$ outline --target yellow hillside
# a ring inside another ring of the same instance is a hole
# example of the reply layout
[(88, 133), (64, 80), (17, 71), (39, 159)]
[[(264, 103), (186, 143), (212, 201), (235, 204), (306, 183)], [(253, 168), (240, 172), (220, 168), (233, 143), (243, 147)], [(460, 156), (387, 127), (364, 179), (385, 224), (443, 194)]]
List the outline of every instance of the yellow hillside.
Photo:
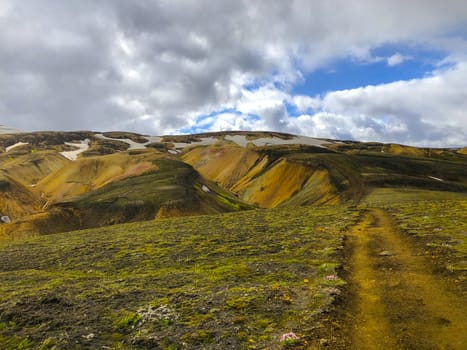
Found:
[(265, 208), (273, 208), (289, 199), (295, 194), (299, 192), (313, 172), (312, 169), (306, 167), (301, 164), (291, 162), (283, 158), (259, 176), (254, 178), (240, 186), (235, 187), (240, 198), (250, 203), (253, 203)]
[(41, 204), (39, 199), (31, 190), (9, 176), (0, 174), (0, 215), (5, 216), (9, 216), (11, 220), (13, 220), (30, 214), (40, 209)]
[(284, 204), (295, 206), (317, 204), (338, 204), (342, 202), (339, 192), (332, 182), (329, 173), (326, 169), (316, 169), (306, 182), (301, 191)]
[(155, 165), (151, 161), (163, 157), (160, 153), (153, 151), (149, 151), (136, 155), (131, 155), (127, 152), (122, 152), (104, 156), (82, 158), (68, 164), (56, 172), (47, 177), (37, 185), (37, 189), (42, 192), (50, 203), (88, 192), (114, 182), (119, 181), (131, 176), (139, 175), (150, 170), (155, 169)]
[(183, 161), (193, 166), (200, 174), (209, 179), (218, 183), (227, 188), (231, 188), (235, 184), (248, 173), (260, 157), (258, 153), (248, 149), (233, 145), (225, 145), (221, 146), (197, 147), (189, 151), (182, 156)]
[(57, 171), (70, 161), (61, 156), (58, 152), (52, 150), (48, 151), (40, 151), (17, 156), (12, 156), (7, 153), (0, 154), (0, 170), (4, 173), (14, 177), (15, 180), (20, 182), (27, 186), (33, 185), (53, 172)]
[(233, 145), (216, 145), (192, 148), (181, 157), (185, 162), (191, 165), (203, 176), (223, 186), (248, 203), (254, 204), (266, 208), (272, 208), (288, 201), (293, 197), (298, 195), (306, 187), (307, 191), (296, 199), (301, 203), (332, 203), (339, 202), (339, 197), (327, 171), (316, 171), (315, 167), (301, 162), (289, 160), (285, 157), (273, 157), (269, 154), (258, 149), (244, 148)]
[(408, 156), (417, 157), (424, 157), (425, 155), (425, 151), (424, 149), (408, 146), (396, 144), (388, 144), (383, 147), (384, 152), (386, 153), (390, 153), (396, 155)]

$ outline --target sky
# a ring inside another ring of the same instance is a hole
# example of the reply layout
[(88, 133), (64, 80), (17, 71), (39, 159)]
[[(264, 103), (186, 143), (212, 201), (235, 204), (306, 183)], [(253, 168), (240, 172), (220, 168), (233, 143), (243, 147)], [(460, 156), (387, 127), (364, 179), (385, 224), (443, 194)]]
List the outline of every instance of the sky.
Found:
[(49, 130), (88, 130), (99, 131), (122, 130), (157, 135), (226, 130), (270, 130), (323, 138), (401, 143), (419, 146), (444, 147), (467, 146), (467, 3), (463, 0), (333, 0), (321, 1), (299, 0), (68, 0), (0, 0), (0, 124), (26, 131)]

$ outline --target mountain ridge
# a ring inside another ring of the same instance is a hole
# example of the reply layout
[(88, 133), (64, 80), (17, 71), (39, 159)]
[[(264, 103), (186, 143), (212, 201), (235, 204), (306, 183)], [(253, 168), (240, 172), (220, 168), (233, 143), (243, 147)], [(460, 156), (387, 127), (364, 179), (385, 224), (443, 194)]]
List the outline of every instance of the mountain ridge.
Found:
[(257, 208), (348, 203), (358, 204), (373, 188), (411, 188), (467, 193), (467, 156), (462, 149), (444, 149), (422, 148), (393, 144), (320, 139), (283, 133), (239, 131), (206, 133), (186, 135), (150, 136), (127, 132), (105, 132), (79, 131), (75, 132), (44, 132), (0, 134), (0, 175), (2, 179), (2, 203), (0, 215), (10, 217), (11, 223), (0, 225), (0, 236), (7, 237), (19, 232), (26, 234), (51, 233), (63, 230), (63, 225), (55, 225), (62, 218), (67, 218), (66, 229), (79, 229), (140, 220), (150, 220), (173, 216), (209, 214)]

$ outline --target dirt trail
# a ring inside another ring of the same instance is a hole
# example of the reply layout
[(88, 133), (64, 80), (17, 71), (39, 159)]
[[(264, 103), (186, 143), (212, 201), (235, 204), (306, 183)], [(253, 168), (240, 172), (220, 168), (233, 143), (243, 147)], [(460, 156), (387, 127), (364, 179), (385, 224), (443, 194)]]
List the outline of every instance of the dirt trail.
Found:
[(350, 241), (353, 251), (350, 263), (351, 270), (350, 281), (352, 301), (347, 314), (347, 325), (351, 327), (352, 349), (467, 349), (467, 312), (465, 303), (462, 298), (451, 292), (448, 284), (440, 278), (433, 275), (429, 265), (422, 256), (418, 255), (410, 243), (395, 230), (388, 214), (378, 208), (366, 211), (358, 224), (351, 230)]

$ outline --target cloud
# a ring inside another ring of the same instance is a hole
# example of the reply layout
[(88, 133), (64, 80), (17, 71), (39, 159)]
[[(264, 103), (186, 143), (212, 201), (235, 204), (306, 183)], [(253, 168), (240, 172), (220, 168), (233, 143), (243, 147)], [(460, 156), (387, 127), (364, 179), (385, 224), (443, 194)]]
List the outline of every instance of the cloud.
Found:
[[(301, 82), (306, 73), (343, 58), (351, 58), (364, 61), (373, 48), (389, 43), (415, 43), (444, 48), (454, 65), (467, 61), (465, 39), (458, 32), (466, 24), (467, 8), (461, 0), (412, 2), (387, 0), (377, 2), (369, 0), (359, 2), (359, 6), (344, 0), (317, 2), (298, 0), (292, 2), (248, 1), (155, 1), (145, 0), (131, 1), (115, 0), (67, 2), (47, 0), (38, 2), (2, 0), (0, 8), (0, 123), (26, 130), (55, 129), (89, 129), (98, 130), (125, 129), (154, 134), (161, 134), (196, 128), (201, 115), (212, 115), (213, 121), (207, 128), (257, 128), (316, 133), (296, 116), (289, 113), (286, 104), (293, 104), (299, 114), (310, 115), (317, 130), (324, 125), (322, 136), (339, 135), (339, 127), (349, 122), (350, 138), (365, 135), (381, 137), (383, 129), (379, 129), (381, 114), (369, 115), (383, 109), (391, 109), (375, 102), (365, 107), (359, 94), (374, 94), (377, 99), (381, 95), (365, 87), (352, 98), (339, 92), (326, 98), (291, 94), (293, 86)], [(445, 108), (445, 117), (437, 122), (448, 136), (451, 124), (457, 126), (460, 110), (446, 102), (456, 100), (458, 93), (446, 93), (438, 100)], [(394, 94), (393, 98), (417, 116), (424, 114), (425, 98), (412, 96), (421, 103), (418, 108)], [(389, 65), (400, 63), (408, 57), (396, 54), (386, 60)], [(405, 113), (391, 118), (409, 127)], [(359, 103), (365, 117), (355, 120)], [(410, 140), (419, 141), (422, 134), (413, 133)], [(445, 83), (446, 91), (455, 91), (454, 86)], [(220, 113), (236, 107), (237, 113)], [(373, 134), (358, 131), (367, 129), (376, 130)], [(434, 122), (418, 118), (429, 126)], [(464, 70), (456, 66), (459, 74), (465, 74)]]
[(406, 56), (401, 54), (398, 52), (393, 55), (387, 58), (387, 62), (388, 66), (395, 66), (401, 64), (405, 61), (411, 58), (410, 56)]
[(314, 115), (302, 116), (292, 123), (296, 127), (319, 136), (316, 131), (329, 137), (338, 138), (351, 138), (369, 141), (378, 140), (389, 142), (403, 142), (418, 145), (447, 145), (458, 146), (467, 144), (467, 79), (467, 63), (460, 63), (454, 67), (441, 71), (437, 71), (431, 76), (424, 78), (347, 90), (331, 92), (325, 95), (320, 102), (320, 111)]

